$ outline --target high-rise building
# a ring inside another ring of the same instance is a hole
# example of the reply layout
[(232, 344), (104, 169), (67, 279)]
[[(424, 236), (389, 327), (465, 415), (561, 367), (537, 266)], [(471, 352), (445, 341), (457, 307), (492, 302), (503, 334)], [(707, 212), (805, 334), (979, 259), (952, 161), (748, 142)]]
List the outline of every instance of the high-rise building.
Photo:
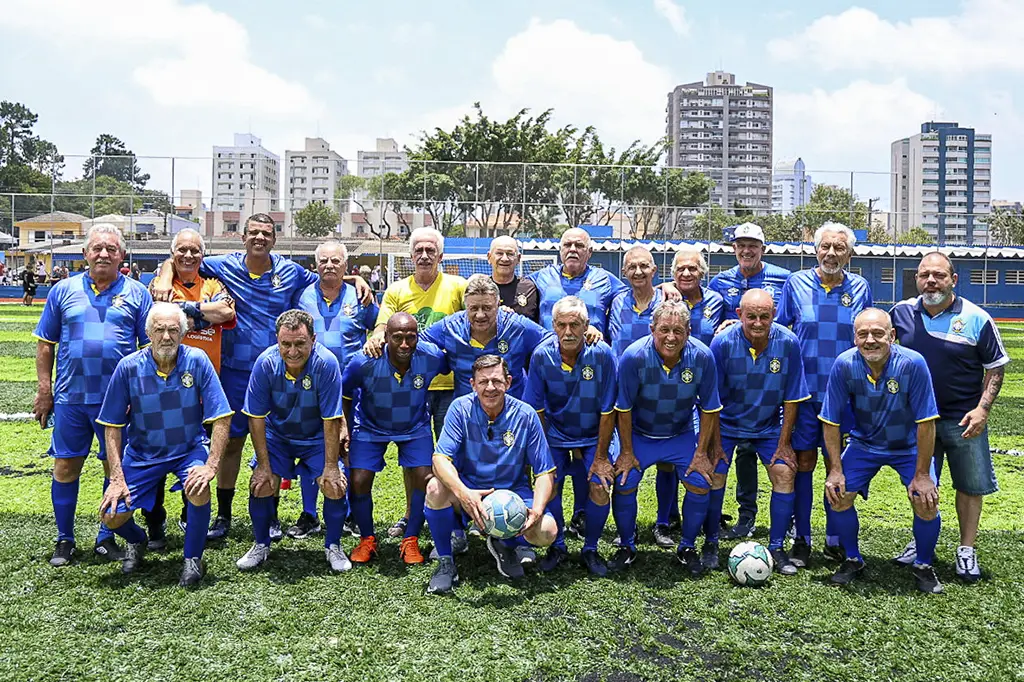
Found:
[(991, 209), (991, 135), (978, 133), (972, 128), (962, 127), (956, 122), (931, 122), (922, 123), (920, 133), (893, 142), (891, 148), (891, 207), (897, 215), (896, 226), (901, 233), (920, 226), (940, 244), (972, 244), (985, 242), (988, 236), (987, 219)]
[(212, 199), (213, 209), (219, 211), (250, 211), (258, 203), (272, 211), (278, 210), (280, 187), (280, 158), (263, 147), (260, 138), (250, 134), (235, 134), (233, 146), (213, 146), (213, 170)]
[(749, 82), (744, 85), (737, 85), (733, 74), (721, 71), (706, 74), (706, 81), (681, 84), (669, 93), (666, 111), (667, 135), (670, 142), (666, 165), (707, 173), (716, 183), (710, 199), (728, 210), (737, 206), (768, 211), (772, 205), (772, 159), (773, 91), (769, 86)]
[(787, 215), (791, 214), (796, 208), (807, 204), (810, 200), (813, 189), (812, 177), (805, 170), (805, 165), (800, 157), (794, 162), (781, 162), (775, 166), (772, 178), (772, 212)]
[(305, 138), (304, 150), (300, 151), (287, 150), (285, 154), (286, 174), (287, 182), (286, 209), (293, 212), (301, 209), (311, 202), (328, 203), (336, 208), (333, 201), (338, 179), (348, 174), (348, 162), (338, 153), (330, 149), (330, 145), (323, 139), (319, 138)]
[(408, 161), (406, 153), (400, 149), (396, 141), (392, 138), (376, 138), (376, 151), (357, 151), (357, 174), (364, 178), (371, 178), (386, 173), (401, 173), (408, 169)]

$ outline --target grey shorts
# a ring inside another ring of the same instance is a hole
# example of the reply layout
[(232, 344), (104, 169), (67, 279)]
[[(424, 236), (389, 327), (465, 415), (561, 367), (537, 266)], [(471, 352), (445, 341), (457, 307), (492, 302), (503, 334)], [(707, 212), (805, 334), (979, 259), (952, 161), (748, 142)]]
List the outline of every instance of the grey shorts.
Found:
[(959, 419), (941, 419), (936, 422), (936, 438), (934, 456), (936, 476), (940, 476), (944, 458), (948, 461), (950, 474), (954, 490), (973, 496), (983, 496), (999, 491), (990, 451), (987, 426), (979, 436), (965, 440), (962, 436), (965, 427), (959, 425)]

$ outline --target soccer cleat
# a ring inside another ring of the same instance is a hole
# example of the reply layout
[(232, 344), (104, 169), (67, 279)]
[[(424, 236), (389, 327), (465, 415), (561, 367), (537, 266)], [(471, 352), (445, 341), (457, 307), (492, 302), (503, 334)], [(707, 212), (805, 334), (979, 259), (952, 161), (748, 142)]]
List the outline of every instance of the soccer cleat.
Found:
[(567, 562), (569, 558), (569, 553), (565, 548), (556, 546), (550, 546), (544, 558), (540, 561), (539, 570), (543, 572), (549, 572), (553, 571), (563, 564)]
[(399, 555), (402, 561), (408, 565), (421, 564), (425, 562), (425, 559), (420, 551), (418, 538), (414, 536), (405, 538), (400, 542)]
[(441, 557), (428, 584), (427, 591), (428, 594), (450, 594), (459, 583), (459, 576), (454, 562), (451, 557)]
[(350, 558), (353, 563), (362, 564), (370, 562), (378, 553), (377, 541), (375, 536), (362, 537), (359, 543), (353, 551)]
[(166, 527), (166, 523), (163, 523), (148, 530), (149, 539), (147, 545), (147, 550), (159, 552), (165, 550), (167, 546)]
[(268, 560), (270, 552), (270, 546), (257, 543), (252, 544), (254, 545), (235, 563), (239, 570), (246, 571), (256, 569)]
[(835, 545), (826, 545), (822, 551), (824, 557), (840, 563), (846, 562), (846, 556), (845, 549), (841, 544)]
[(306, 512), (302, 512), (294, 525), (289, 528), (287, 532), (288, 537), (299, 540), (306, 538), (321, 531), (321, 525), (318, 518)]
[(705, 570), (702, 561), (695, 548), (689, 547), (680, 547), (677, 551), (676, 555), (680, 563), (684, 565), (692, 577), (696, 578), (701, 576)]
[(669, 526), (664, 524), (656, 524), (653, 529), (653, 535), (656, 546), (666, 549), (672, 549), (677, 545), (677, 541), (674, 540), (670, 534)]
[[(185, 533), (187, 529), (187, 521), (182, 519), (177, 520), (177, 524), (182, 533)], [(209, 536), (208, 534), (208, 538), (209, 540)]]
[(139, 543), (130, 543), (125, 546), (124, 553), (124, 557), (121, 563), (121, 572), (126, 575), (132, 573), (141, 565), (146, 549), (146, 542)]
[(94, 555), (102, 558), (108, 561), (123, 561), (125, 555), (123, 550), (117, 543), (114, 537), (109, 537), (94, 545)]
[(974, 547), (966, 546), (958, 546), (956, 556), (956, 569), (958, 577), (963, 581), (967, 583), (974, 583), (982, 578), (980, 567), (977, 560), (976, 551)]
[(811, 546), (802, 538), (796, 538), (793, 543), (789, 554), (791, 563), (798, 568), (808, 568), (810, 563), (810, 558)]
[(585, 550), (581, 552), (581, 562), (588, 571), (591, 576), (596, 577), (606, 577), (608, 570), (607, 564), (596, 550)]
[[(452, 551), (453, 555), (458, 555), (465, 554), (469, 551), (468, 542), (468, 537), (464, 534), (459, 535), (454, 532), (452, 534)], [(440, 559), (435, 546), (431, 551), (429, 558), (430, 561), (434, 561)]]
[(911, 569), (915, 578), (917, 589), (922, 592), (929, 594), (942, 594), (944, 591), (943, 587), (931, 565), (923, 564), (914, 564)]
[(63, 539), (57, 541), (54, 551), (49, 561), (50, 565), (57, 567), (65, 566), (71, 563), (75, 549), (75, 541)]
[(325, 549), (325, 555), (328, 563), (332, 571), (338, 573), (348, 571), (352, 568), (352, 563), (345, 553), (342, 547), (338, 544), (333, 544)]
[(522, 546), (518, 546), (515, 548), (520, 564), (525, 566), (534, 564), (537, 560), (537, 556), (536, 552), (532, 547)]
[(718, 570), (720, 565), (719, 552), (719, 543), (715, 542), (709, 542), (705, 541), (702, 548), (701, 555), (701, 562), (705, 570)]
[(668, 532), (672, 533), (676, 533), (681, 531), (681, 519), (678, 517), (673, 517), (667, 526)]
[(269, 533), (271, 542), (279, 542), (283, 537), (283, 533), (279, 519), (275, 518), (271, 522)]
[(784, 549), (771, 550), (771, 554), (774, 562), (774, 567), (777, 572), (783, 575), (796, 575), (799, 569), (792, 562), (789, 556)]
[(519, 562), (514, 549), (507, 546), (502, 542), (492, 537), (488, 537), (487, 542), (487, 549), (495, 560), (499, 574), (509, 579), (514, 580), (521, 579), (524, 575), (524, 570)]
[(221, 515), (217, 515), (213, 520), (207, 534), (207, 540), (220, 540), (226, 538), (231, 528), (231, 518)]
[(906, 567), (914, 564), (917, 558), (916, 545), (916, 540), (911, 540), (899, 555), (895, 556), (891, 561), (894, 565)]
[(745, 518), (741, 517), (735, 525), (725, 533), (725, 539), (744, 539), (752, 537), (754, 533), (755, 525), (754, 519)]
[(185, 558), (184, 563), (184, 567), (179, 579), (179, 587), (190, 587), (196, 585), (201, 581), (205, 574), (205, 567), (200, 558)]
[(343, 534), (346, 534), (358, 539), (361, 535), (359, 530), (352, 520), (350, 515), (346, 519), (343, 525)]
[(863, 560), (859, 559), (852, 559), (846, 558), (842, 563), (837, 571), (830, 577), (830, 582), (835, 585), (848, 585), (863, 574), (865, 569), (865, 564)]
[(628, 567), (632, 565), (636, 558), (637, 552), (633, 549), (624, 546), (619, 548), (607, 564), (607, 570), (610, 572), (620, 572), (625, 571)]
[(408, 521), (407, 517), (402, 517), (391, 527), (389, 529), (387, 533), (388, 537), (396, 538), (404, 536), (407, 527)]
[(571, 518), (570, 522), (565, 528), (565, 533), (573, 535), (578, 539), (583, 540), (586, 532), (585, 527), (585, 513), (582, 511), (577, 511)]

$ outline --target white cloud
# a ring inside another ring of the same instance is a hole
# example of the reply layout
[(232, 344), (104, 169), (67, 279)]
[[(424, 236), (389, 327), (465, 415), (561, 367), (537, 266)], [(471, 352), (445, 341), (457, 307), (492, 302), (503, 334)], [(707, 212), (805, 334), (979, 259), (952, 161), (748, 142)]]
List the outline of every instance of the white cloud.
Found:
[(892, 22), (867, 9), (853, 7), (839, 14), (820, 17), (797, 34), (768, 42), (768, 53), (780, 61), (803, 61), (831, 70), (847, 69), (884, 68), (899, 72), (910, 70), (948, 74), (987, 70), (1024, 70), (1024, 3), (1017, 0), (964, 0), (960, 14), (940, 17), (917, 17), (905, 22)]
[(141, 3), (130, 0), (95, 0), (85, 3), (74, 0), (8, 0), (0, 17), (0, 27), (35, 35), (49, 50), (69, 52), (69, 58), (123, 65), (123, 55), (130, 54), (136, 65), (132, 70), (132, 80), (156, 102), (167, 107), (201, 107), (252, 108), (267, 116), (315, 115), (321, 106), (303, 85), (286, 79), (254, 62), (248, 32), (237, 20), (204, 4), (183, 5), (179, 0), (151, 0)]
[(688, 36), (690, 32), (690, 25), (685, 16), (685, 9), (670, 0), (654, 0), (653, 4), (656, 12), (666, 19), (673, 31), (680, 36)]

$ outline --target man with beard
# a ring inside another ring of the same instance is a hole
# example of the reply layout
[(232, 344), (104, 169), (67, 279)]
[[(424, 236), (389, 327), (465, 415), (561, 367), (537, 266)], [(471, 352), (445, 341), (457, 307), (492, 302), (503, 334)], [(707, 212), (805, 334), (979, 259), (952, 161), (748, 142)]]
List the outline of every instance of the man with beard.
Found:
[(539, 322), (539, 294), (536, 284), (530, 279), (517, 277), (516, 270), (521, 260), (521, 253), (518, 242), (514, 238), (507, 236), (499, 236), (492, 240), (488, 253), (488, 260), (492, 269), (491, 278), (498, 286), (501, 305), (535, 322)]

